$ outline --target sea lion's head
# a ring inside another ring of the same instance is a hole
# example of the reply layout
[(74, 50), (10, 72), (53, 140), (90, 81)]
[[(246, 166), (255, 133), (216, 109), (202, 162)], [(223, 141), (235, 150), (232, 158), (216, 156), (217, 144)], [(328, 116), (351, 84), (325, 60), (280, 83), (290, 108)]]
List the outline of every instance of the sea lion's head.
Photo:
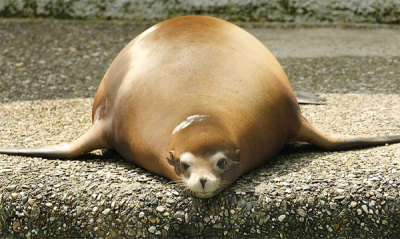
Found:
[[(193, 116), (187, 118), (183, 123), (185, 127), (178, 130), (175, 129), (172, 135), (170, 150), (167, 157), (168, 162), (173, 166), (176, 174), (180, 180), (177, 181), (182, 187), (197, 197), (208, 198), (213, 196), (224, 189), (238, 177), (238, 171), (240, 163), (240, 151), (230, 139), (230, 136), (226, 129), (219, 124), (205, 116), (199, 115), (196, 122)], [(187, 123), (188, 119), (193, 121)]]
[(170, 150), (168, 159), (169, 163), (174, 166), (176, 174), (180, 176), (181, 179), (177, 182), (195, 196), (203, 198), (211, 197), (221, 191), (236, 179), (238, 165), (240, 164), (240, 149), (234, 150), (213, 150), (209, 152), (204, 152), (204, 154), (195, 153), (187, 151), (177, 156), (175, 151)]

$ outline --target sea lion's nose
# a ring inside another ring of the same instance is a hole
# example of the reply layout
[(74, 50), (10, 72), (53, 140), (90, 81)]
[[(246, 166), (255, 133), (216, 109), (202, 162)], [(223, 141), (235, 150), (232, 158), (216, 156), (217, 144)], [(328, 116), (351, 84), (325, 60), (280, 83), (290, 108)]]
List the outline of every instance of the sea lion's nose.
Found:
[(199, 180), (204, 190), (205, 186), (207, 180), (203, 178)]

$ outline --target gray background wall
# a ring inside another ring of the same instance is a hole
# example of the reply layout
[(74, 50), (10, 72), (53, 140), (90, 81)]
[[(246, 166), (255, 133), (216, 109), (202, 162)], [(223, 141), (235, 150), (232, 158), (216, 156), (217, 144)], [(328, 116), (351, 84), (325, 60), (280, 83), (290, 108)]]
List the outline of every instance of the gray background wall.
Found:
[(259, 0), (169, 0), (129, 0), (30, 0), (0, 0), (0, 17), (45, 17), (91, 19), (131, 19), (137, 21), (156, 21), (179, 15), (196, 14), (211, 15), (233, 21), (252, 21), (257, 22), (274, 21), (297, 22), (357, 22), (400, 23), (400, 0)]

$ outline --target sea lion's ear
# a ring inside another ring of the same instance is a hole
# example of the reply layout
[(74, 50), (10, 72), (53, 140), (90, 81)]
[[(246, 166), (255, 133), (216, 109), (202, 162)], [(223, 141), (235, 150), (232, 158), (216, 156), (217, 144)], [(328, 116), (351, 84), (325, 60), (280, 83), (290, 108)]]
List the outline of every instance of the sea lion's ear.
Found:
[(171, 150), (167, 153), (169, 154), (169, 158), (172, 159), (176, 158), (175, 155), (175, 150)]
[(233, 160), (239, 162), (240, 160), (240, 149), (236, 148), (238, 149), (235, 149), (235, 155)]
[(172, 164), (170, 165), (175, 166), (177, 160), (175, 156), (175, 152), (174, 150), (170, 150), (168, 153), (167, 159), (169, 164)]
[(175, 152), (174, 150), (170, 150), (168, 154), (167, 160), (170, 165), (174, 167), (175, 173), (178, 175), (182, 174), (181, 166), (180, 163), (179, 159), (175, 156)]

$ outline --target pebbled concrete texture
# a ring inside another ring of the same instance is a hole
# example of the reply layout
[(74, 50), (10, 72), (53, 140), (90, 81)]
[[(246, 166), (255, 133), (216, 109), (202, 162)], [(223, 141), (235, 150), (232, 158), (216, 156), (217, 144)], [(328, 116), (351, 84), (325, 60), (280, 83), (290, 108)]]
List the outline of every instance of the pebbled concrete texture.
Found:
[[(336, 238), (341, 237), (374, 238), (396, 238), (400, 236), (400, 144), (341, 152), (324, 152), (307, 145), (296, 144), (289, 146), (275, 159), (264, 166), (245, 175), (230, 187), (211, 199), (194, 198), (167, 180), (124, 161), (116, 153), (96, 151), (77, 160), (56, 160), (0, 155), (0, 238), (119, 238), (143, 237), (158, 238), (223, 238), (243, 237), (260, 238)], [(122, 47), (148, 25), (126, 22), (99, 22), (44, 20), (13, 20), (1, 19), (0, 24), (0, 146), (31, 146), (58, 143), (75, 139), (89, 128), (92, 100), (102, 76), (113, 59)], [(294, 89), (318, 93), (327, 98), (329, 104), (320, 106), (302, 106), (303, 113), (313, 124), (329, 132), (347, 134), (400, 134), (400, 51), (398, 46), (399, 30), (397, 25), (385, 29), (374, 26), (328, 27), (287, 28), (280, 24), (245, 28), (264, 42), (278, 58), (292, 83)]]
[(137, 21), (148, 21), (161, 20), (180, 15), (197, 14), (210, 15), (232, 21), (246, 21), (267, 22), (271, 21), (288, 22), (345, 22), (400, 23), (400, 0), (331, 0), (327, 1), (311, 0), (208, 0), (163, 0), (159, 1), (149, 0), (113, 0), (103, 1), (81, 0), (0, 0), (0, 17), (45, 17), (91, 19), (131, 19)]

